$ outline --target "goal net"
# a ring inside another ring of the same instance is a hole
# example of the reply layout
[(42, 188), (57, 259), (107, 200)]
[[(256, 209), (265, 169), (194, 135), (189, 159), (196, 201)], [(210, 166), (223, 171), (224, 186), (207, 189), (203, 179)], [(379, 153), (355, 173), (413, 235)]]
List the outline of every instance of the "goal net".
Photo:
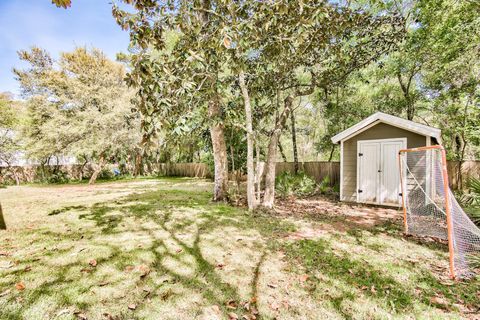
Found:
[(401, 150), (399, 155), (400, 163), (400, 170), (405, 229), (406, 233), (417, 236), (438, 238), (447, 240), (449, 245), (451, 277), (457, 278), (471, 277), (475, 274), (480, 263), (480, 230), (470, 219), (458, 203), (449, 187), (445, 152), (442, 146), (429, 146), (420, 148)]

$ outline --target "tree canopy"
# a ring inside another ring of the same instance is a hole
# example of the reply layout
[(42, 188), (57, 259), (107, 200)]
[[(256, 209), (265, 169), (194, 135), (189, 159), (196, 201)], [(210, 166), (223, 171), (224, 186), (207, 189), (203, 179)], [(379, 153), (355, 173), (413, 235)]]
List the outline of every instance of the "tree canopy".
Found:
[[(20, 58), (30, 64), (29, 68), (15, 71), (21, 86), (24, 97), (28, 98), (29, 123), (23, 128), (26, 148), (31, 156), (38, 159), (46, 159), (53, 155), (73, 155), (80, 159), (98, 164), (98, 170), (101, 170), (107, 161), (117, 161), (128, 156), (140, 140), (139, 117), (131, 101), (134, 91), (128, 88), (124, 80), (125, 70), (123, 65), (109, 60), (101, 51), (94, 49), (77, 48), (72, 52), (61, 53), (59, 60), (55, 62), (46, 51), (34, 46), (31, 50), (19, 52)], [(93, 175), (91, 181), (96, 181)]]

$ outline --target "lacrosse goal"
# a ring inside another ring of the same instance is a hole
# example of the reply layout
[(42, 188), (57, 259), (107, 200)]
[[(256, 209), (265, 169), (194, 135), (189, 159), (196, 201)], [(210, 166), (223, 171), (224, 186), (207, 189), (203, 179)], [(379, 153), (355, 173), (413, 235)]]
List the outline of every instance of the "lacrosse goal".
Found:
[(449, 187), (445, 149), (439, 145), (401, 150), (399, 154), (399, 161), (401, 181), (402, 200), (404, 215), (405, 233), (423, 237), (431, 237), (448, 240), (450, 258), (449, 265), (452, 278), (463, 278), (473, 276), (475, 272), (475, 266), (480, 260), (480, 230), (469, 218), (458, 203)]

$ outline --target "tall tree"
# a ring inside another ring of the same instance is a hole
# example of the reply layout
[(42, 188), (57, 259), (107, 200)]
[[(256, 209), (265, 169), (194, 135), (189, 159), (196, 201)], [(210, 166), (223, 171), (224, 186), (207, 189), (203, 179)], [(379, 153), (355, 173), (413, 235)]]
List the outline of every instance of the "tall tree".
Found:
[[(175, 130), (175, 124), (188, 113), (197, 113), (196, 108), (204, 111), (204, 119), (208, 120), (213, 151), (215, 171), (214, 200), (219, 201), (227, 199), (228, 167), (227, 149), (225, 141), (225, 116), (224, 112), (225, 102), (222, 95), (225, 89), (221, 79), (226, 69), (226, 60), (221, 53), (225, 48), (223, 44), (226, 9), (227, 5), (222, 2), (205, 0), (201, 1), (165, 1), (123, 1), (134, 5), (134, 12), (128, 12), (114, 6), (113, 13), (121, 27), (130, 31), (132, 45), (140, 50), (133, 58), (133, 69), (130, 75), (130, 83), (139, 88), (140, 110), (144, 116), (144, 129), (154, 135), (157, 128), (167, 126)], [(168, 32), (175, 32), (177, 36), (169, 43)]]
[(442, 136), (448, 148), (450, 159), (459, 161), (457, 176), (460, 189), (463, 183), (462, 178), (461, 165), (465, 159), (468, 147), (479, 147), (478, 130), (480, 123), (480, 114), (479, 110), (480, 102), (480, 17), (478, 13), (480, 9), (480, 4), (476, 1), (464, 1), (440, 0), (426, 1), (422, 0), (417, 3), (417, 18), (419, 27), (417, 32), (421, 34), (429, 50), (429, 55), (426, 70), (423, 74), (425, 99), (430, 105), (437, 122), (442, 129)]
[(310, 95), (318, 88), (325, 88), (342, 81), (351, 73), (378, 59), (381, 55), (391, 50), (402, 36), (402, 18), (385, 12), (374, 15), (363, 9), (350, 8), (348, 4), (338, 3), (334, 4), (326, 1), (303, 1), (299, 4), (286, 1), (271, 2), (254, 2), (254, 11), (248, 21), (252, 23), (251, 33), (242, 34), (243, 37), (250, 38), (251, 48), (257, 58), (253, 59), (255, 69), (249, 69), (257, 83), (251, 86), (258, 88), (264, 99), (275, 102), (267, 105), (271, 112), (262, 113), (269, 118), (273, 128), (269, 129), (266, 165), (265, 190), (262, 205), (268, 208), (273, 207), (275, 195), (275, 167), (279, 137), (285, 128), (286, 121), (295, 109), (294, 102), (299, 98)]
[(38, 159), (46, 159), (53, 155), (63, 155), (83, 157), (93, 164), (94, 170), (89, 183), (94, 183), (103, 167), (111, 160), (127, 153), (136, 146), (139, 140), (139, 118), (130, 101), (133, 94), (132, 90), (128, 89), (124, 81), (125, 71), (123, 65), (109, 60), (100, 50), (94, 49), (77, 48), (72, 52), (61, 53), (59, 61), (55, 62), (46, 51), (35, 47), (28, 51), (22, 51), (18, 53), (22, 60), (30, 64), (29, 68), (21, 70), (15, 69), (14, 71), (20, 83), (24, 97), (28, 99), (29, 121), (24, 130), (26, 145), (31, 157)]
[(25, 114), (23, 103), (19, 101), (13, 101), (12, 97), (7, 93), (0, 93), (0, 164), (4, 165), (3, 171), (9, 172), (13, 177), (17, 185), (21, 182), (17, 171), (13, 166), (16, 159), (17, 160), (19, 153), (23, 151), (20, 141), (19, 132), (25, 117), (24, 112)]

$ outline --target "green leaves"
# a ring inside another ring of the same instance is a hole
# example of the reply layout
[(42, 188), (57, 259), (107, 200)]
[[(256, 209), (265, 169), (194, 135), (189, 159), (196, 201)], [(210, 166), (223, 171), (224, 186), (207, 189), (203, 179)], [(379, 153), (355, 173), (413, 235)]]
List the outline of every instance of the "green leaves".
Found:
[(78, 48), (71, 52), (60, 53), (59, 61), (53, 61), (48, 53), (38, 48), (21, 52), (19, 57), (30, 66), (25, 69), (16, 71), (29, 108), (28, 113), (29, 123), (23, 126), (23, 135), (29, 155), (40, 159), (60, 154), (81, 155), (93, 161), (100, 154), (110, 157), (127, 150), (132, 150), (140, 140), (138, 129), (140, 125), (139, 116), (131, 101), (134, 93), (124, 82), (125, 70), (122, 64), (111, 61), (98, 49), (88, 50), (84, 48)]
[(69, 8), (71, 5), (71, 0), (52, 0), (52, 4), (54, 4), (58, 7), (61, 7), (65, 9)]

